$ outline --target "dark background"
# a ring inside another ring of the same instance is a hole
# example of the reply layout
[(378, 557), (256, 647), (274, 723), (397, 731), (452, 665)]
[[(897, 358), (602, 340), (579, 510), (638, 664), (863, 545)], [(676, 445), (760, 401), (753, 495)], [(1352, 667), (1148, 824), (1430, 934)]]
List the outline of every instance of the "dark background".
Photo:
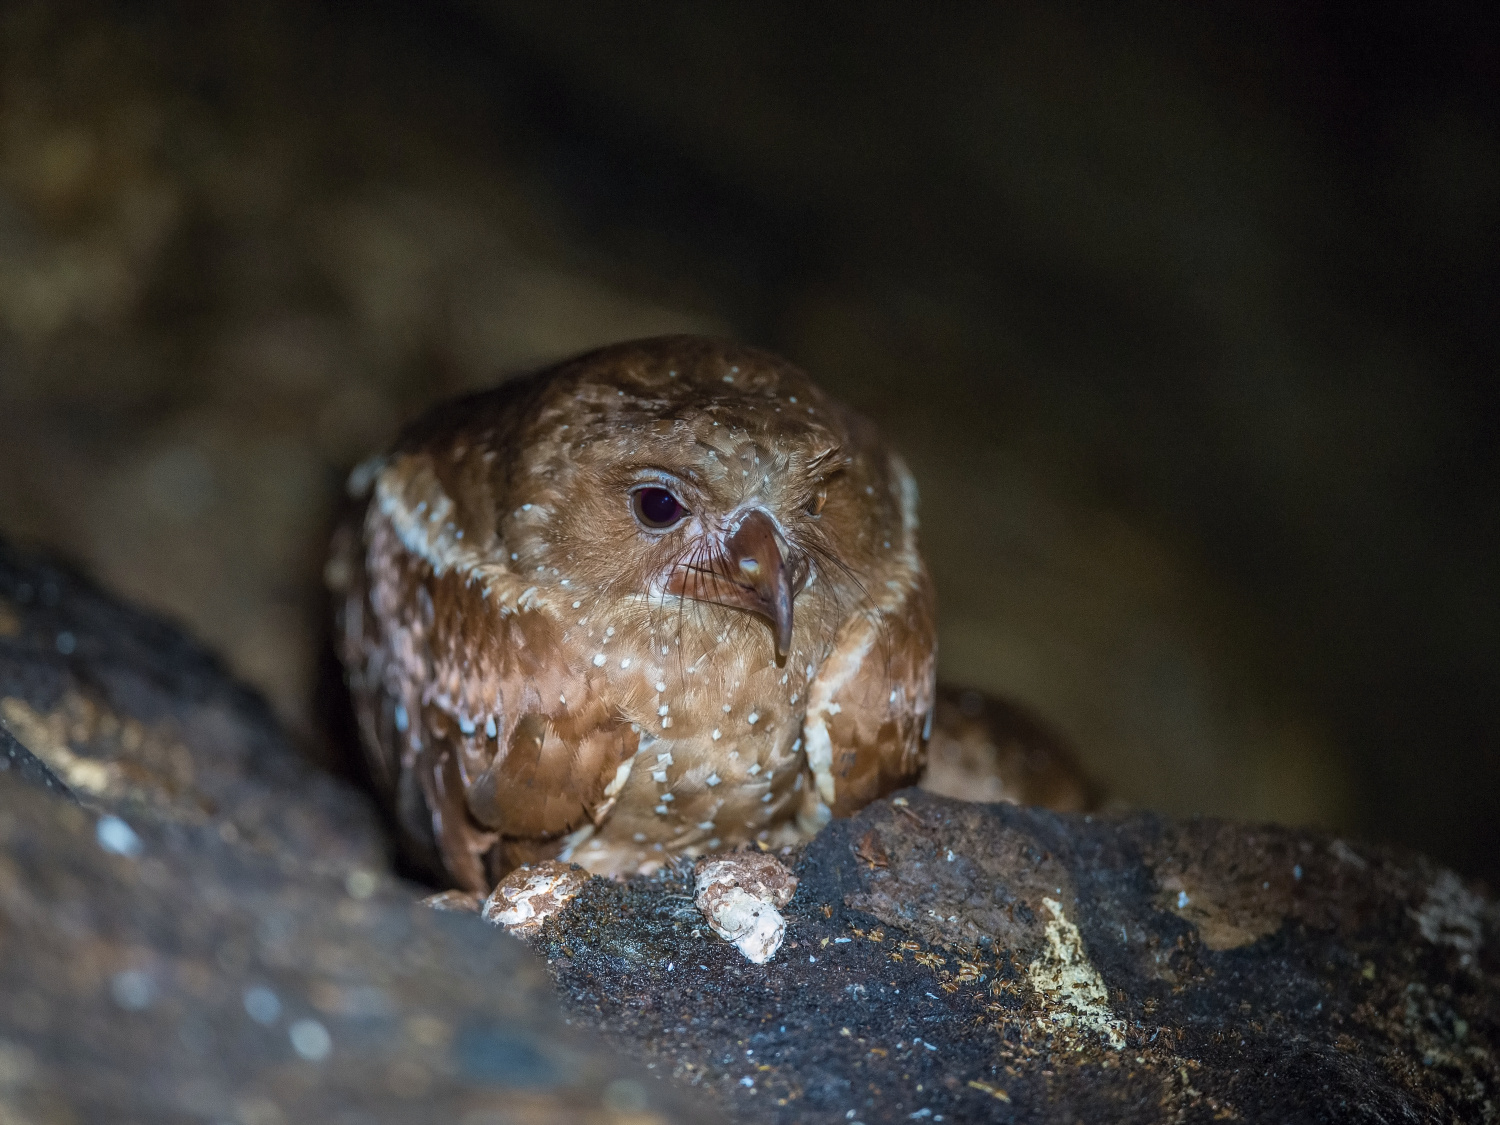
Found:
[(1119, 803), (1302, 822), (1423, 848), (1475, 875), (1500, 876), (1500, 541), (1500, 446), (1490, 388), (1500, 364), (1500, 49), (1494, 17), (1436, 5), (1323, 6), (1246, 0), (1202, 5), (581, 4), (435, 1), (421, 4), (8, 3), (0, 7), (0, 531), (65, 551), (113, 586), (187, 620), (263, 690), (315, 750), (320, 555), (343, 473), (427, 401), (600, 342), (666, 331), (722, 332), (783, 351), (880, 421), (923, 485), (925, 548), (940, 589), (943, 674), (1017, 696), (1066, 730)]

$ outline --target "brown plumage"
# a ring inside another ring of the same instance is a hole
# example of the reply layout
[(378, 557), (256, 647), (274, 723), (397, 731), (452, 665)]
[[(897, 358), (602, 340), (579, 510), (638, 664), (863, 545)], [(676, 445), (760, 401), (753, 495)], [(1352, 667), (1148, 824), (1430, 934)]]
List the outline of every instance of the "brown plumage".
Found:
[(517, 863), (559, 855), (600, 873), (648, 872), (674, 854), (694, 856), (749, 841), (789, 843), (917, 776), (934, 702), (933, 590), (916, 547), (916, 492), (909, 473), (868, 422), (823, 393), (797, 368), (763, 351), (694, 337), (672, 337), (607, 347), (531, 378), (444, 405), (413, 425), (389, 454), (356, 470), (350, 486), (361, 507), (337, 535), (328, 574), (339, 605), (339, 643), (367, 752), (408, 836), (463, 889), (485, 891)]

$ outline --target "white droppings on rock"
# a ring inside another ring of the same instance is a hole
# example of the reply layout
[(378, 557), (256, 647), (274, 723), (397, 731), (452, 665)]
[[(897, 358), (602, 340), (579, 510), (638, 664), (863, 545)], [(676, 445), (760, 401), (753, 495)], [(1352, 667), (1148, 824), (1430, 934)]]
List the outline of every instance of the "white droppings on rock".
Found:
[(756, 964), (765, 964), (779, 949), (785, 937), (785, 921), (779, 910), (791, 899), (797, 884), (796, 877), (772, 856), (753, 853), (739, 853), (700, 860), (695, 869), (695, 902), (716, 934), (735, 945), (747, 959)]
[(518, 868), (497, 886), (483, 906), (481, 913), (485, 920), (519, 936), (528, 936), (537, 932), (546, 919), (561, 912), (586, 884), (590, 874), (581, 868), (556, 861), (548, 860)]
[(1031, 986), (1054, 1006), (1049, 1015), (1053, 1022), (1076, 1027), (1101, 1035), (1113, 1049), (1124, 1047), (1123, 1022), (1115, 1018), (1108, 1004), (1108, 991), (1100, 975), (1086, 955), (1079, 930), (1064, 914), (1060, 902), (1044, 897), (1043, 904), (1053, 917), (1045, 925), (1048, 949), (1025, 969)]

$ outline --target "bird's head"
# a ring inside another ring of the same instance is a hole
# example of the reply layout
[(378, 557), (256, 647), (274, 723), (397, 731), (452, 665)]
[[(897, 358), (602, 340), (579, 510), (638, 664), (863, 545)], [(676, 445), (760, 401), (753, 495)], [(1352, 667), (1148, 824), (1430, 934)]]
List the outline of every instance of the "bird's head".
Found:
[(910, 479), (868, 423), (823, 393), (800, 370), (765, 352), (701, 338), (672, 337), (610, 347), (568, 364), (537, 385), (525, 424), (511, 439), (504, 494), (513, 501), (499, 528), (515, 569), (570, 588), (582, 608), (602, 601), (646, 615), (674, 614), (677, 629), (700, 629), (716, 639), (758, 631), (779, 662), (795, 649), (827, 648), (839, 623), (912, 545)]

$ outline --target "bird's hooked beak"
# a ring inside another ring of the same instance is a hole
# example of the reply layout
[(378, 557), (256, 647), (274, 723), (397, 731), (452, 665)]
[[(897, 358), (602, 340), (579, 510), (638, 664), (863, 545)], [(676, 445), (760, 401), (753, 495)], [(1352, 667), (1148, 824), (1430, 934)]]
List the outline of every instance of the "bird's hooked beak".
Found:
[(784, 660), (790, 646), (794, 623), (793, 610), (795, 598), (807, 581), (808, 567), (806, 558), (786, 545), (770, 517), (756, 508), (746, 514), (725, 541), (721, 564), (714, 568), (678, 568), (668, 584), (668, 591), (688, 598), (743, 609), (762, 616), (772, 625), (778, 662)]

